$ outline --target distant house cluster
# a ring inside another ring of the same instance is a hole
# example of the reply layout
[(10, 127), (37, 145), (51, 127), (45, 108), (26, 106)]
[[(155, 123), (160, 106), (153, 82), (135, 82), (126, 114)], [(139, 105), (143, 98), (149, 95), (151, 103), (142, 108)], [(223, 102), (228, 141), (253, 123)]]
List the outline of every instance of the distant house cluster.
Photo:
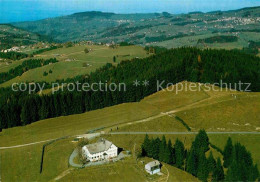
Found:
[(20, 50), (20, 48), (18, 47), (12, 47), (12, 48), (0, 51), (5, 53), (10, 52), (19, 52)]

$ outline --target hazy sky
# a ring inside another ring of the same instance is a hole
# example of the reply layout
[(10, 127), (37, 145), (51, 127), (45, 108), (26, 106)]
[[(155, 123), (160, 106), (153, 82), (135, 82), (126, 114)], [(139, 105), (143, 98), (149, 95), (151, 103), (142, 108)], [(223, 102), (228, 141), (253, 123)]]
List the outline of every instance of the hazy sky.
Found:
[(86, 11), (99, 11), (121, 13), (138, 13), (157, 12), (161, 12), (165, 11), (176, 14), (189, 12), (194, 11), (201, 11), (205, 12), (217, 10), (224, 10), (237, 9), (245, 7), (260, 6), (260, 0), (0, 0), (0, 23), (4, 23), (18, 21), (22, 21), (42, 19), (44, 18), (70, 14), (72, 13)]

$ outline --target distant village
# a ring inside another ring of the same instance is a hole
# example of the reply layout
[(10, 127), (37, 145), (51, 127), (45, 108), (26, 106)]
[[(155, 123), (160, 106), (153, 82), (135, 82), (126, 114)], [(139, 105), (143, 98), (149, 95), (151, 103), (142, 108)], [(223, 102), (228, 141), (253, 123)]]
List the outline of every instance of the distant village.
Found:
[(35, 50), (47, 49), (55, 46), (60, 47), (71, 47), (77, 45), (75, 46), (86, 45), (103, 45), (109, 47), (117, 46), (119, 45), (114, 42), (115, 41), (111, 41), (111, 43), (105, 43), (101, 42), (97, 43), (90, 41), (79, 41), (81, 42), (76, 42), (58, 43), (51, 43), (41, 42), (31, 45), (14, 46), (14, 47), (7, 49), (2, 49), (0, 52), (4, 53), (11, 52), (21, 52), (25, 53), (30, 51), (30, 52), (34, 50), (37, 51)]

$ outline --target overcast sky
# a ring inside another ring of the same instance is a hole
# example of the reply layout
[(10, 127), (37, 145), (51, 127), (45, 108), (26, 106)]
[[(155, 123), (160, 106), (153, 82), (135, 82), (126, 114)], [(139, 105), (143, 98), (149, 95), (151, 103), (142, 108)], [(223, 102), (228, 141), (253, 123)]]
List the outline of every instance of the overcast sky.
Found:
[(260, 6), (260, 0), (0, 0), (0, 23), (4, 23), (16, 21), (35, 20), (44, 18), (70, 14), (72, 13), (86, 11), (99, 11), (121, 13), (136, 13), (161, 12), (165, 11), (176, 14), (182, 13), (186, 13), (194, 11), (201, 11), (205, 12), (217, 10), (226, 10), (237, 9), (245, 7)]

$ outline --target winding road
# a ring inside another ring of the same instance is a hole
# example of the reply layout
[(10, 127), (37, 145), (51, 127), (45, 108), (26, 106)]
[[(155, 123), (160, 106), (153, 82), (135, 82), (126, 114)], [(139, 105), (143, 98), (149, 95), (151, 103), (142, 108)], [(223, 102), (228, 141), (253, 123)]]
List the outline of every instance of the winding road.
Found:
[[(217, 100), (211, 100), (219, 96), (210, 96), (210, 97), (200, 100), (184, 106), (180, 107), (168, 112), (163, 112), (157, 115), (153, 116), (143, 119), (124, 123), (116, 125), (120, 127), (137, 123), (145, 122), (156, 119), (161, 117), (188, 109), (193, 108), (210, 105), (234, 99), (232, 98), (231, 98), (227, 100), (215, 101)], [(136, 132), (132, 131), (134, 132), (108, 132), (109, 134), (116, 135), (142, 135), (146, 134), (163, 135), (178, 135), (197, 134), (198, 132), (148, 132)], [(260, 132), (234, 131), (233, 133), (232, 131), (228, 132), (208, 131), (207, 130), (207, 134), (245, 134), (260, 135)], [(45, 140), (31, 143), (18, 145), (6, 147), (0, 147), (0, 150), (16, 148), (28, 146), (37, 144), (51, 141), (56, 139), (48, 139), (50, 140)], [(73, 136), (75, 137), (79, 136), (84, 137), (86, 137), (86, 134), (82, 135)], [(90, 135), (99, 135), (102, 133), (94, 133)], [(207, 101), (211, 101), (210, 103)], [(250, 96), (253, 97), (255, 96)], [(109, 128), (111, 127), (106, 127)]]
[[(144, 134), (153, 135), (190, 135), (188, 134), (193, 135), (199, 133), (197, 132), (111, 132), (108, 134), (115, 135), (146, 135)], [(51, 140), (46, 140), (37, 142), (20, 145), (5, 147), (0, 147), (0, 150), (16, 148), (23, 147), (31, 145), (33, 145), (50, 141), (54, 140), (56, 139), (49, 139)], [(211, 131), (213, 132), (208, 131), (207, 134), (241, 134), (245, 134), (260, 135), (260, 132), (217, 132)], [(93, 133), (97, 136), (99, 136), (101, 134), (99, 133)]]

